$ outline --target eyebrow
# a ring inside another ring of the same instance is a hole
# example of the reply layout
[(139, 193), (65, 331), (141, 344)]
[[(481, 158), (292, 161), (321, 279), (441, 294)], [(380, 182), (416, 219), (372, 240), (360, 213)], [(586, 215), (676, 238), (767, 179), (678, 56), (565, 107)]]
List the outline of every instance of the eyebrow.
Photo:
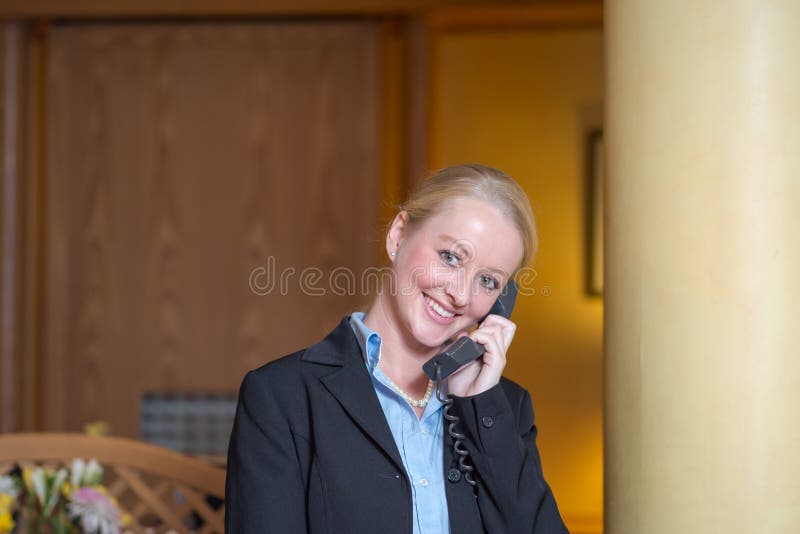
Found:
[(443, 240), (456, 242), (460, 241), (460, 240), (448, 234), (439, 234), (438, 238)]
[(442, 240), (451, 242), (458, 246), (459, 249), (468, 255), (469, 251), (465, 247), (458, 245), (461, 240), (447, 234), (441, 234), (437, 237)]

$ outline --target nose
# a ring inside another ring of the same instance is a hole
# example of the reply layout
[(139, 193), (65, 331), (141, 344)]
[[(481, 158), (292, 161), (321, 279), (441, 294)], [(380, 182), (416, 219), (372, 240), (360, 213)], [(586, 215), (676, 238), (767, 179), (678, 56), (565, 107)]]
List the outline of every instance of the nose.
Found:
[(460, 311), (467, 307), (470, 301), (470, 284), (468, 283), (465, 269), (460, 269), (452, 273), (448, 278), (445, 285), (445, 292), (451, 301), (454, 308)]

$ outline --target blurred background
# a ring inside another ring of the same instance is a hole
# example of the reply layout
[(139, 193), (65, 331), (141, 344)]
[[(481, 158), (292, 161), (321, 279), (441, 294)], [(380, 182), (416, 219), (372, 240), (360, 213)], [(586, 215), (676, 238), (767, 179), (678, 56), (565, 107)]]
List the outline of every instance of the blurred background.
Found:
[(91, 431), (144, 440), (192, 454), (223, 456), (239, 384), (246, 371), (319, 340), (346, 314), (363, 307), (370, 298), (345, 275), (385, 264), (383, 231), (405, 193), (432, 170), (456, 163), (477, 162), (501, 168), (519, 181), (529, 194), (538, 220), (541, 241), (532, 293), (519, 299), (514, 317), (518, 327), (506, 374), (530, 390), (534, 401), (543, 466), (572, 533), (602, 532), (602, 245), (601, 159), (603, 83), (602, 4), (599, 0), (494, 2), (430, 0), (161, 1), (151, 0), (6, 0), (0, 3), (0, 239), (0, 340), (1, 431)]

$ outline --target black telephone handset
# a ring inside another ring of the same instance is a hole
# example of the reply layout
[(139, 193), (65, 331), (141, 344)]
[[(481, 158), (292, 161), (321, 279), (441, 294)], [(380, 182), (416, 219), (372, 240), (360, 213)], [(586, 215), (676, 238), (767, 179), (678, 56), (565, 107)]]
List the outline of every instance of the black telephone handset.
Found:
[[(458, 469), (464, 476), (465, 481), (473, 487), (473, 492), (477, 492), (477, 483), (473, 475), (475, 469), (469, 460), (469, 453), (462, 445), (466, 436), (454, 430), (460, 421), (459, 417), (450, 411), (454, 403), (453, 395), (442, 396), (440, 388), (441, 382), (461, 367), (483, 355), (485, 351), (484, 346), (468, 337), (464, 336), (457, 340), (446, 349), (432, 358), (423, 365), (423, 370), (436, 384), (437, 397), (444, 405), (443, 416), (449, 423), (447, 431), (453, 440), (453, 449), (455, 456), (458, 460)], [(494, 314), (509, 318), (512, 312), (517, 297), (518, 289), (514, 281), (510, 279), (486, 316)], [(448, 472), (448, 479), (453, 481), (452, 474)], [(479, 323), (483, 322), (485, 315)]]
[[(467, 336), (463, 336), (450, 345), (442, 352), (436, 355), (423, 365), (423, 370), (430, 379), (437, 381), (445, 379), (464, 365), (482, 356), (485, 351), (484, 347)], [(500, 315), (506, 318), (510, 318), (516, 299), (518, 291), (515, 281), (511, 280), (506, 285), (488, 313), (480, 320), (479, 325), (490, 314)]]

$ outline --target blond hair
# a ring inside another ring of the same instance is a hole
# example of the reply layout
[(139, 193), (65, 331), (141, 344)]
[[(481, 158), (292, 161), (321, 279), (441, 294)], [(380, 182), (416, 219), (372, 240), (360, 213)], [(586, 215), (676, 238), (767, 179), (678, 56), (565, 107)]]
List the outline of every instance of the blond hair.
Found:
[(420, 184), (399, 208), (407, 212), (410, 226), (421, 223), (437, 213), (447, 202), (457, 198), (471, 198), (485, 201), (498, 209), (514, 223), (518, 230), (523, 243), (523, 258), (518, 269), (529, 265), (535, 256), (538, 245), (538, 236), (533, 212), (527, 195), (517, 182), (498, 169), (478, 164), (465, 164), (442, 169)]

